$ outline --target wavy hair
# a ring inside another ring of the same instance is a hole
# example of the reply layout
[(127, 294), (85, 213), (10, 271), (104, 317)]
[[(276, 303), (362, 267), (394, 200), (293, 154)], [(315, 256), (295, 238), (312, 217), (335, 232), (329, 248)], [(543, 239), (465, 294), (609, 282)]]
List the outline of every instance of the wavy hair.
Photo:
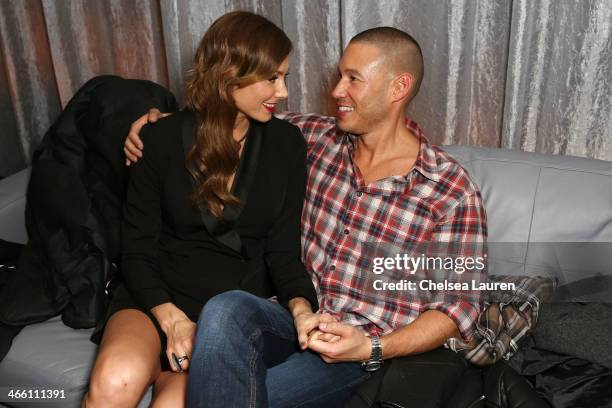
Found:
[(196, 142), (186, 157), (185, 162), (187, 169), (195, 181), (195, 187), (191, 198), (193, 206), (201, 211), (208, 209), (213, 216), (220, 218), (225, 205), (239, 206), (241, 201), (231, 193), (228, 183), (239, 164), (239, 145), (233, 138), (233, 130), (238, 112), (232, 97), (232, 90), (272, 77), (282, 62), (292, 50), (292, 43), (283, 31), (263, 16), (243, 11), (237, 11), (223, 15), (212, 24), (199, 43), (195, 56), (195, 63), (192, 69), (187, 83), (186, 106), (196, 114), (197, 126)]

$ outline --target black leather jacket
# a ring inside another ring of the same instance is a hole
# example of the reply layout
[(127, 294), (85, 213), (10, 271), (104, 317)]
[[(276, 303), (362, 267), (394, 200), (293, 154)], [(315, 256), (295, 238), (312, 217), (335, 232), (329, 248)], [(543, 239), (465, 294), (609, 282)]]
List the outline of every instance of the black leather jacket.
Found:
[(65, 324), (74, 328), (92, 328), (105, 312), (105, 285), (113, 270), (113, 262), (119, 257), (121, 208), (126, 176), (122, 147), (131, 123), (154, 105), (168, 111), (175, 111), (177, 107), (173, 95), (166, 89), (149, 81), (123, 79), (115, 76), (101, 76), (92, 79), (82, 86), (47, 132), (33, 157), (32, 173), (27, 192), (26, 219), (29, 241), (20, 259), (16, 273), (10, 275), (0, 291), (0, 322), (12, 325), (21, 325), (40, 322), (61, 313)]
[[(538, 397), (527, 381), (503, 361), (499, 361), (494, 365), (484, 368), (472, 366), (464, 371), (458, 384), (448, 384), (453, 389), (447, 389), (449, 397), (443, 402), (439, 399), (432, 398), (431, 405), (425, 405), (421, 400), (415, 406), (410, 389), (419, 389), (427, 386), (416, 383), (406, 384), (401, 371), (401, 366), (391, 364), (387, 370), (379, 373), (359, 387), (355, 395), (348, 404), (348, 408), (415, 408), (418, 404), (418, 408), (551, 408), (547, 402)], [(380, 387), (383, 381), (388, 384), (405, 384), (405, 387), (394, 386), (390, 387)]]

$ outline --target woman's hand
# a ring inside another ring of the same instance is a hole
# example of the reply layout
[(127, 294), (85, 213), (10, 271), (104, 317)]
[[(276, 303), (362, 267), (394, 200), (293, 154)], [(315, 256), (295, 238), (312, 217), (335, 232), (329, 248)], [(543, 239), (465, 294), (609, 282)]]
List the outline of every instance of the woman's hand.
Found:
[[(167, 340), (166, 354), (172, 369), (174, 372), (188, 371), (192, 354), (193, 346), (195, 338), (196, 327), (196, 323), (188, 319), (176, 321), (172, 326), (168, 334), (166, 332)], [(176, 362), (172, 354), (173, 354), (177, 357), (180, 364), (177, 368)]]
[(126, 165), (128, 166), (132, 163), (138, 161), (138, 158), (142, 157), (142, 151), (144, 146), (139, 136), (139, 134), (143, 126), (149, 123), (155, 123), (159, 119), (171, 115), (171, 113), (162, 113), (156, 108), (152, 108), (144, 115), (131, 124), (130, 130), (124, 144), (124, 153), (126, 157)]
[(313, 337), (323, 341), (332, 341), (338, 336), (330, 335), (323, 335), (318, 329), (320, 323), (326, 323), (337, 322), (338, 320), (331, 315), (326, 313), (319, 314), (311, 312), (304, 312), (294, 317), (294, 322), (298, 335), (298, 339), (301, 349), (304, 350), (308, 347), (309, 342)]
[[(151, 309), (151, 312), (158, 322), (167, 339), (166, 354), (172, 370), (176, 372), (187, 371), (189, 367), (189, 361), (191, 357), (195, 338), (196, 323), (189, 319), (184, 312), (172, 303), (163, 303)], [(177, 358), (179, 358), (180, 363), (178, 367), (173, 356), (173, 352)]]
[(320, 323), (328, 322), (329, 323), (338, 321), (335, 317), (327, 313), (318, 314), (313, 312), (310, 303), (304, 298), (298, 297), (290, 300), (288, 304), (288, 307), (292, 314), (294, 321), (294, 323), (298, 337), (298, 341), (302, 350), (305, 350), (308, 346), (309, 338), (318, 328)]

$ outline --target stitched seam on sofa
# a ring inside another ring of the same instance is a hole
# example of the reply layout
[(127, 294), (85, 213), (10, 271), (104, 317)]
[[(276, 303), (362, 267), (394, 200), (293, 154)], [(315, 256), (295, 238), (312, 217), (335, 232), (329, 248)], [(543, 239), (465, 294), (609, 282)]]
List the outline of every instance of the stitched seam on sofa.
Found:
[[(514, 163), (527, 164), (539, 167), (547, 167), (562, 170), (569, 170), (589, 172), (594, 172), (605, 171), (604, 175), (612, 175), (612, 161), (586, 157), (557, 155), (546, 153), (533, 152), (512, 150), (503, 148), (480, 148), (472, 146), (470, 147), (473, 151), (469, 151), (462, 146), (454, 145), (439, 146), (457, 161), (465, 162), (470, 161), (495, 161), (509, 163)], [(534, 159), (540, 158), (545, 160), (549, 155), (553, 160), (560, 159), (564, 159), (583, 161), (592, 161), (601, 163), (602, 164), (611, 166), (601, 170), (591, 170), (578, 167), (568, 167), (567, 165), (560, 167), (554, 164), (545, 165), (536, 163), (532, 160), (513, 158), (515, 159), (496, 157), (481, 156), (481, 150), (485, 150), (485, 152), (495, 154), (500, 151), (509, 150), (518, 154), (522, 154), (533, 155)], [(463, 148), (457, 152), (448, 152), (445, 147), (454, 146)]]
[[(59, 374), (51, 370), (44, 369), (30, 365), (28, 365), (25, 370), (32, 370), (27, 373), (28, 377), (31, 373), (32, 376), (44, 374), (46, 378), (53, 378), (55, 382), (46, 387), (60, 386), (64, 388), (67, 394), (77, 393), (80, 392), (84, 393), (87, 389), (89, 382), (89, 375), (88, 373), (86, 382), (78, 384), (73, 383), (75, 378), (63, 373)], [(8, 353), (2, 361), (2, 365), (11, 365), (11, 363), (15, 365), (23, 365), (23, 362), (10, 358), (9, 358)], [(65, 385), (72, 385), (72, 387), (68, 389)]]
[[(527, 239), (527, 243), (531, 243), (531, 237), (534, 217), (535, 209), (535, 205), (537, 201), (538, 191), (539, 193), (539, 186), (541, 181), (541, 177), (542, 167), (539, 170), (535, 188), (530, 217), (529, 230)], [(526, 273), (526, 266), (528, 257), (529, 249), (529, 244), (525, 250), (524, 261), (524, 273)]]
[(22, 196), (9, 202), (4, 206), (0, 207), (0, 213), (17, 203), (21, 201), (25, 201), (25, 196)]
[[(612, 177), (612, 169), (602, 170), (590, 170), (574, 167), (564, 167), (553, 165), (545, 165), (527, 161), (516, 160), (506, 159), (484, 158), (477, 158), (469, 161), (472, 162), (476, 161), (491, 162), (495, 162), (506, 163), (521, 164), (528, 165), (532, 167), (536, 167), (540, 169), (550, 169), (568, 171), (599, 175)], [(583, 158), (586, 160), (596, 160), (598, 159), (593, 159)]]

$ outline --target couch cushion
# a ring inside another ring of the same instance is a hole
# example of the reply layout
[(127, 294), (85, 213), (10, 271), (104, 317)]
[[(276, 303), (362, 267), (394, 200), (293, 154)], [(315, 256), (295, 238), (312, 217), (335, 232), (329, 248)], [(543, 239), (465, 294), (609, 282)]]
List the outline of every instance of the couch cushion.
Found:
[(497, 149), (462, 146), (444, 146), (443, 148), (468, 170), (473, 180), (480, 188), (484, 199), (488, 217), (489, 237), (489, 269), (491, 274), (543, 276), (558, 278), (561, 284), (575, 281), (586, 277), (612, 274), (612, 209), (612, 162), (567, 156), (548, 155), (504, 149)]
[(31, 169), (27, 169), (1, 180), (0, 181), (0, 239), (12, 242), (25, 243), (27, 240), (27, 235), (25, 227), (25, 197), (27, 185)]
[(612, 162), (568, 156), (547, 155), (506, 149), (483, 148), (454, 145), (442, 147), (468, 170), (473, 180), (480, 188), (487, 208), (489, 225), (489, 242), (541, 242), (612, 241)]
[[(44, 407), (80, 407), (80, 403), (87, 387), (89, 376), (96, 354), (97, 346), (88, 339), (94, 329), (78, 330), (67, 327), (62, 322), (59, 316), (41, 323), (26, 326), (15, 339), (9, 352), (0, 364), (0, 387), (21, 387), (27, 389), (41, 388), (65, 390), (66, 400), (46, 402)], [(11, 403), (11, 406), (41, 408), (41, 403), (35, 399), (27, 402)], [(150, 389), (143, 398), (139, 407), (145, 407), (149, 405), (151, 394)]]

